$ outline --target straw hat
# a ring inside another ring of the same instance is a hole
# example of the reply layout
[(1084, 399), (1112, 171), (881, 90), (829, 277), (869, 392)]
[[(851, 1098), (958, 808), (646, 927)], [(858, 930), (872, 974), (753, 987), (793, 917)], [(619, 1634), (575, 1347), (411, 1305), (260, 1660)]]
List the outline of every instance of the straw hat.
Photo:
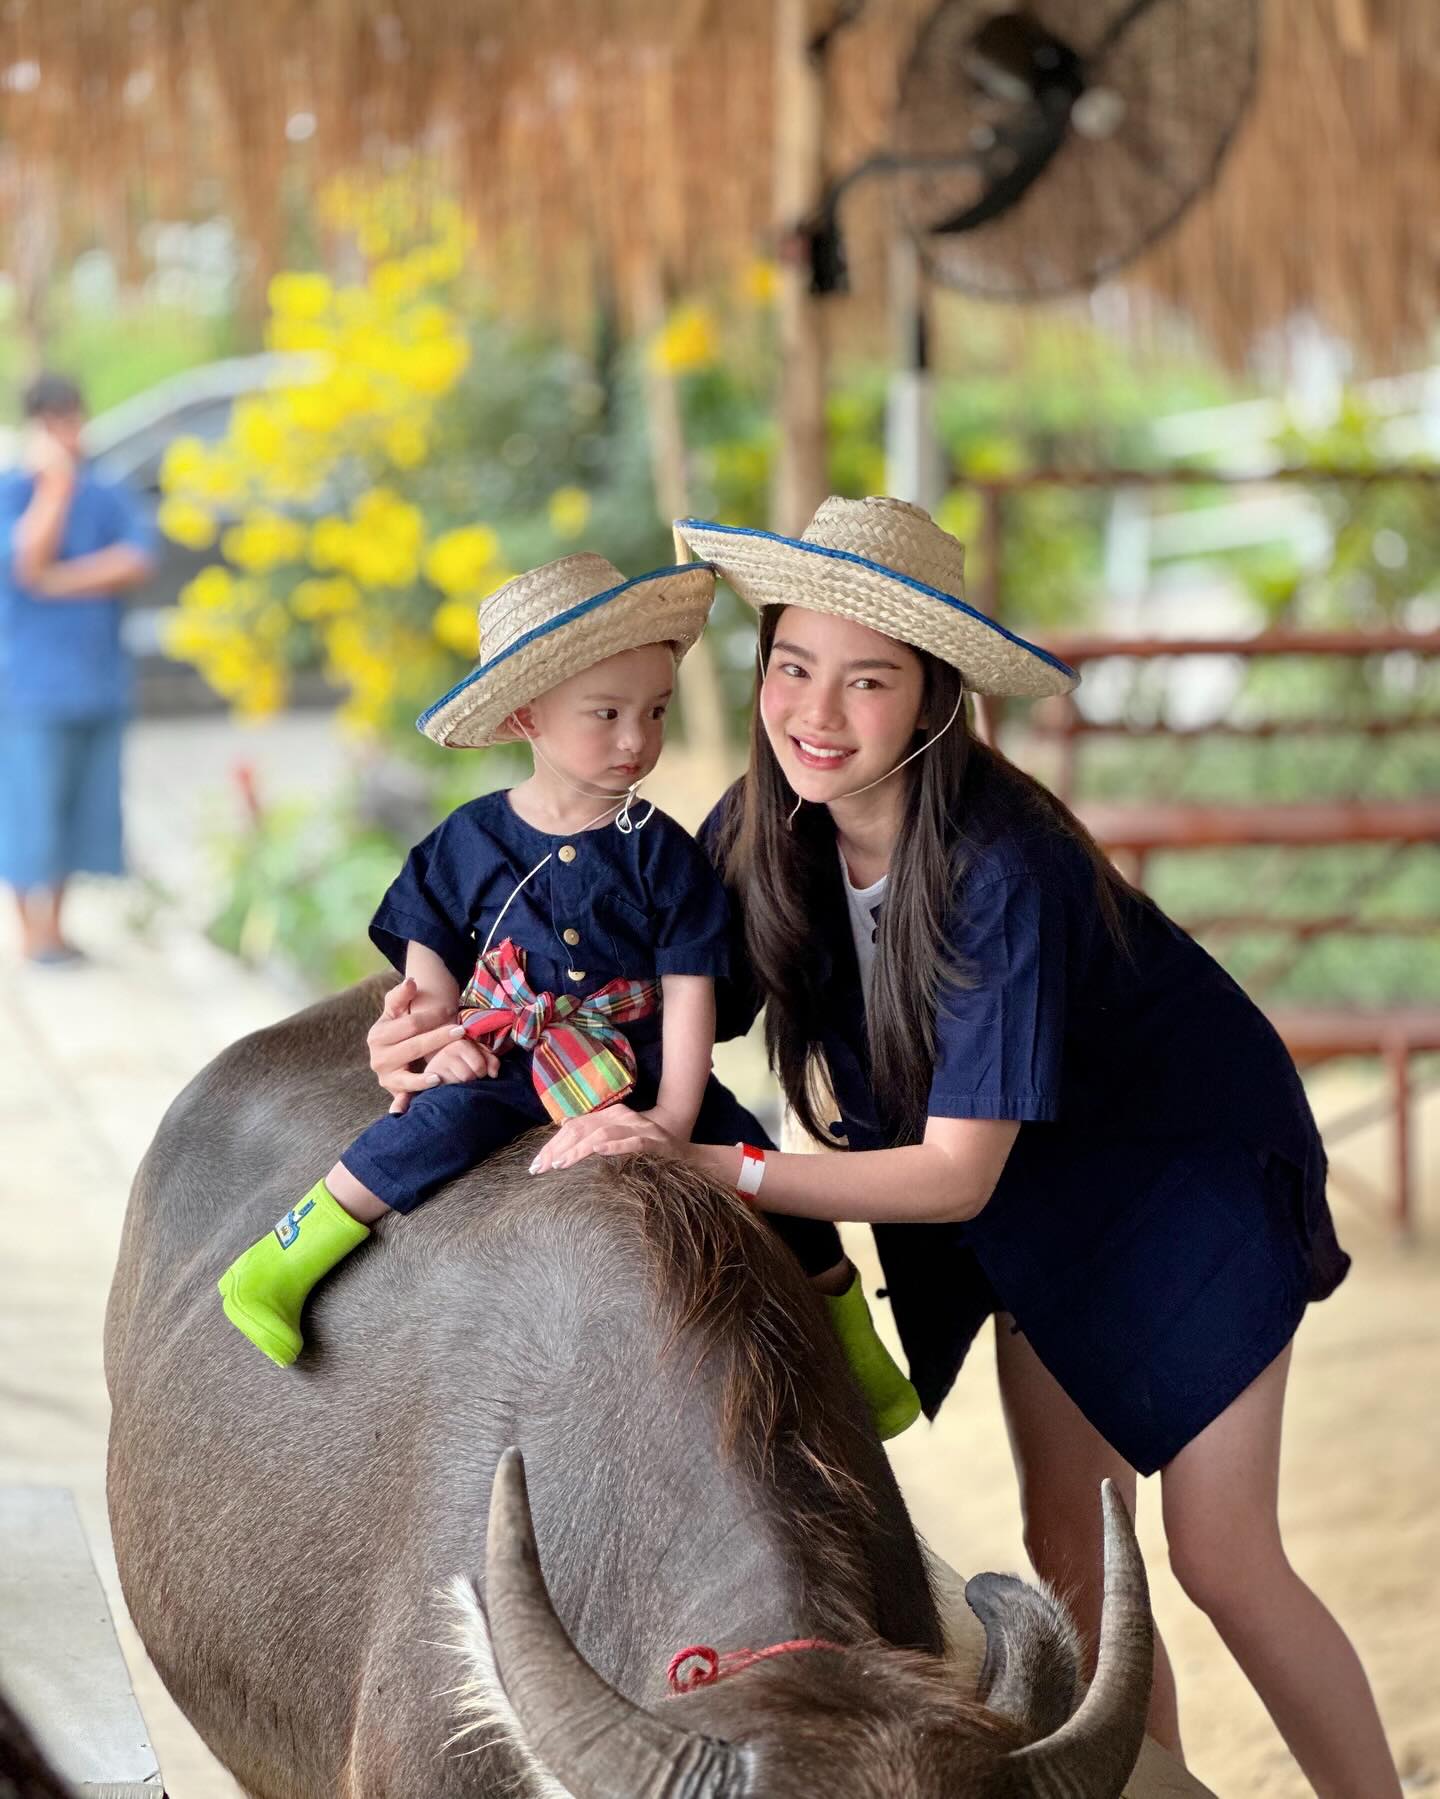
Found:
[(892, 498), (849, 499), (833, 496), (823, 502), (801, 538), (687, 518), (675, 521), (677, 552), (705, 558), (742, 598), (755, 607), (795, 605), (851, 620), (934, 655), (960, 669), (969, 690), (986, 696), (1033, 697), (1068, 693), (1080, 677), (1063, 662), (967, 605), (963, 597), (964, 548), (918, 507)]
[(700, 637), (713, 600), (715, 577), (704, 561), (668, 567), (628, 580), (605, 557), (584, 551), (552, 562), (512, 579), (481, 602), (478, 613), (480, 662), (474, 671), (420, 716), (417, 728), (446, 747), (484, 747), (506, 739), (502, 723), (514, 711), (565, 680), (620, 652), (659, 642), (671, 643), (679, 660)]

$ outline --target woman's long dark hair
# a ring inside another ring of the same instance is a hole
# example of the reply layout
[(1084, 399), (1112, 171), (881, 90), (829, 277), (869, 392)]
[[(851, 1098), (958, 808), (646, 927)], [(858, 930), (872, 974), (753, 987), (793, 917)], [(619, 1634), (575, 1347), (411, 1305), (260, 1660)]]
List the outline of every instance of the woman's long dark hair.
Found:
[[(938, 741), (901, 772), (906, 797), (891, 864), (866, 1012), (871, 1079), (881, 1119), (896, 1144), (920, 1140), (935, 1061), (935, 1020), (947, 987), (965, 985), (970, 976), (947, 949), (946, 928), (965, 863), (964, 797), (974, 763), (987, 762), (1013, 791), (1014, 804), (1075, 840), (1094, 862), (1101, 909), (1113, 932), (1120, 934), (1120, 895), (1132, 892), (1073, 814), (1049, 790), (972, 736), (963, 704), (950, 729), (938, 735), (964, 694), (962, 676), (953, 666), (918, 649), (924, 680), (921, 713)], [(802, 806), (790, 822), (795, 801), (764, 731), (757, 669), (748, 770), (740, 803), (729, 808), (722, 848), (727, 883), (741, 896), (749, 960), (765, 1003), (765, 1035), (770, 1064), (799, 1123), (818, 1141), (834, 1142), (815, 1109), (825, 1083), (818, 1029), (823, 1013), (819, 959), (812, 953), (817, 920), (835, 908), (839, 890), (835, 826), (825, 806)], [(760, 669), (767, 667), (781, 607), (766, 607), (760, 618)], [(909, 748), (923, 744), (929, 732), (921, 730)]]

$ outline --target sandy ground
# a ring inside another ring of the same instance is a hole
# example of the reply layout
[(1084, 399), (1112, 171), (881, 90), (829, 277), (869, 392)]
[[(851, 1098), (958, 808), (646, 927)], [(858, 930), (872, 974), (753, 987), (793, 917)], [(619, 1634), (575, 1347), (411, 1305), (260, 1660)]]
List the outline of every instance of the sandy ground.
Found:
[[(234, 969), (186, 933), (166, 929), (136, 887), (81, 892), (75, 910), (75, 932), (96, 955), (87, 975), (30, 973), (17, 967), (5, 920), (0, 926), (0, 1409), (0, 1484), (56, 1484), (73, 1488), (105, 1584), (120, 1615), (102, 1497), (106, 1408), (99, 1347), (104, 1304), (130, 1178), (164, 1107), (188, 1077), (227, 1041), (294, 1008), (294, 995)], [(1342, 1233), (1357, 1262), (1338, 1296), (1312, 1312), (1300, 1334), (1292, 1382), (1284, 1467), (1283, 1520), (1292, 1558), (1350, 1629), (1369, 1668), (1408, 1786), (1440, 1792), (1440, 1438), (1433, 1399), (1440, 1379), (1440, 1109), (1433, 1094), (1420, 1130), (1422, 1242), (1406, 1251), (1352, 1204), (1339, 1204)], [(979, 1346), (936, 1428), (919, 1427), (893, 1446), (894, 1462), (919, 1526), (942, 1555), (964, 1570), (1023, 1566), (1014, 1487), (987, 1346)], [(1154, 1482), (1142, 1492), (1140, 1524), (1161, 1625), (1178, 1674), (1187, 1747), (1194, 1771), (1220, 1795), (1299, 1799), (1307, 1792), (1260, 1707), (1209, 1626), (1181, 1596), (1167, 1568)], [(140, 863), (180, 892), (202, 877), (194, 859), (197, 821), (226, 807), (214, 785), (236, 745), (216, 726), (162, 725), (135, 734), (133, 836)], [(121, 1616), (121, 1638), (173, 1799), (229, 1799), (236, 1791), (170, 1704)], [(311, 781), (335, 764), (321, 736), (306, 726), (248, 747), (264, 773), (303, 770)], [(1336, 1161), (1382, 1182), (1387, 1142), (1380, 1126), (1336, 1146)], [(1326, 1078), (1314, 1090), (1322, 1119), (1345, 1110), (1373, 1086), (1363, 1075)], [(753, 1055), (724, 1052), (737, 1083), (754, 1079)]]

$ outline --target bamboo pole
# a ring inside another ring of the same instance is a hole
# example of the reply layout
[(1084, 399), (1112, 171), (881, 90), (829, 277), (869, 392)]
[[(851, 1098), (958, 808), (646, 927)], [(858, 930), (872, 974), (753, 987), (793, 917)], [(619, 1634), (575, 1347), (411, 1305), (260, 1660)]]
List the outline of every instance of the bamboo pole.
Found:
[[(818, 199), (826, 166), (848, 169), (878, 150), (954, 127), (942, 95), (934, 118), (895, 118), (893, 106), (931, 0), (890, 0), (884, 7), (808, 0), (834, 40), (823, 54), (808, 37), (807, 0), (595, 0), (502, 6), (499, 0), (247, 0), (239, 7), (222, 0), (9, 0), (0, 12), (0, 147), (22, 167), (49, 167), (60, 196), (56, 255), (62, 267), (122, 207), (134, 221), (232, 216), (246, 239), (246, 279), (258, 292), (287, 220), (316, 181), (342, 168), (381, 171), (418, 148), (436, 184), (455, 188), (477, 226), (488, 283), (506, 310), (576, 327), (595, 298), (584, 278), (592, 265), (625, 271), (655, 243), (687, 290), (743, 268), (778, 223), (789, 232)], [(1440, 160), (1440, 7), (1417, 0), (1265, 0), (1257, 93), (1207, 192), (1134, 263), (1121, 266), (1126, 331), (1159, 343), (1169, 305), (1189, 314), (1237, 364), (1257, 338), (1304, 314), (1353, 341), (1363, 368), (1410, 366), (1433, 336), (1437, 268), (1433, 197)], [(1070, 145), (1027, 204), (951, 249), (991, 286), (1058, 259), (1079, 263), (1101, 236), (1124, 247), (1127, 222), (1157, 190), (1204, 179), (1183, 116), (1172, 117), (1167, 95), (1210, 95), (1218, 108), (1245, 65), (1217, 8), (1172, 8), (1176, 51), (1155, 56), (1135, 101), (1156, 149)], [(773, 500), (778, 523), (799, 524), (823, 488), (823, 338), (804, 268), (784, 275), (785, 450)], [(849, 223), (858, 292), (845, 306), (847, 340), (881, 342), (880, 207), (868, 194), (855, 200)], [(567, 116), (582, 110), (594, 150), (584, 183), (571, 179)], [(24, 229), (0, 169), (0, 255), (9, 267)], [(287, 123), (303, 111), (317, 120), (313, 144), (287, 140)], [(589, 241), (602, 249), (593, 265), (575, 255)]]
[(51, 323), (51, 289), (55, 273), (59, 218), (56, 189), (51, 170), (30, 166), (20, 171), (19, 196), (11, 231), (11, 272), (17, 295), (17, 308), (28, 374), (38, 373), (46, 363)]
[(934, 384), (929, 355), (929, 322), (925, 274), (914, 238), (897, 221), (890, 245), (890, 294), (892, 337), (892, 364), (888, 383), (886, 417), (886, 494), (916, 504), (933, 514), (944, 493), (944, 477), (934, 423)]
[[(808, 260), (792, 253), (782, 259), (778, 308), (780, 371), (778, 406), (779, 441), (772, 493), (772, 525), (781, 532), (796, 534), (804, 527), (828, 490), (825, 413), (828, 358), (820, 304), (811, 292)], [(775, 26), (775, 123), (774, 156), (776, 221), (782, 242), (793, 242), (797, 225), (816, 212), (824, 192), (824, 69), (809, 40), (809, 10), (805, 0), (777, 0)]]
[[(644, 386), (651, 471), (657, 506), (662, 517), (669, 520), (690, 515), (687, 449), (679, 395), (674, 375), (654, 358), (646, 356)], [(710, 637), (702, 635), (681, 664), (677, 682), (684, 713), (687, 751), (699, 766), (727, 781), (739, 771), (733, 766), (724, 695)], [(657, 263), (651, 258), (637, 274), (636, 307), (647, 335), (652, 341), (666, 319), (666, 295)]]

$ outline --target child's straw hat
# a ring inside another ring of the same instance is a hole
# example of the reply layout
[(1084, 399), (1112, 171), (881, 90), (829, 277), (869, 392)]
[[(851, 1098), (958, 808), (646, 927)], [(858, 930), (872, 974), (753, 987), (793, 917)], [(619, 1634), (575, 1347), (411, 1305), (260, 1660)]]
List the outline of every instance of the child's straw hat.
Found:
[(556, 685), (615, 654), (662, 641), (672, 645), (678, 662), (700, 636), (713, 601), (715, 574), (704, 561), (666, 567), (629, 580), (603, 556), (583, 551), (552, 562), (512, 579), (482, 601), (478, 612), (480, 661), (474, 671), (420, 716), (417, 728), (446, 747), (484, 747), (506, 739), (502, 726), (510, 714)]

